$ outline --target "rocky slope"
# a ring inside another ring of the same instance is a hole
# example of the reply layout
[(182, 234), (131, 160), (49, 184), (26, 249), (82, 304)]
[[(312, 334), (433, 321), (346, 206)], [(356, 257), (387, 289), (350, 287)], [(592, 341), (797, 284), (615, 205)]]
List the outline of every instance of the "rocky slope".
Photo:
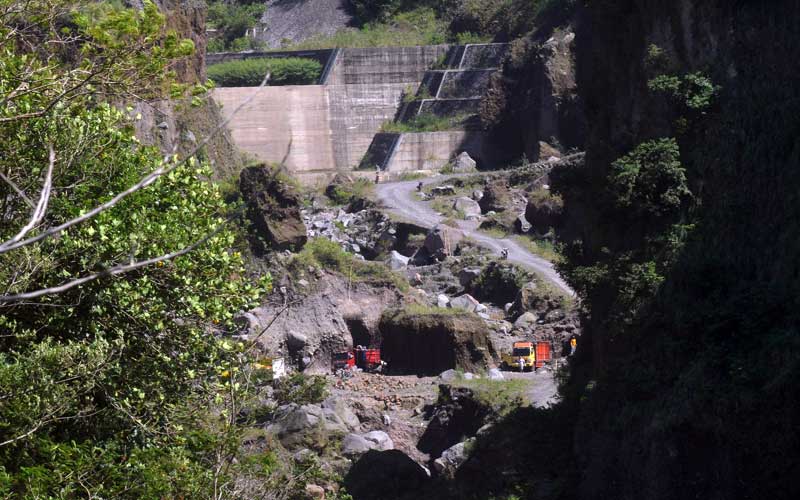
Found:
[(265, 13), (259, 25), (258, 39), (264, 41), (269, 48), (277, 48), (294, 43), (301, 42), (311, 37), (331, 35), (342, 29), (351, 25), (352, 19), (347, 0), (268, 0)]

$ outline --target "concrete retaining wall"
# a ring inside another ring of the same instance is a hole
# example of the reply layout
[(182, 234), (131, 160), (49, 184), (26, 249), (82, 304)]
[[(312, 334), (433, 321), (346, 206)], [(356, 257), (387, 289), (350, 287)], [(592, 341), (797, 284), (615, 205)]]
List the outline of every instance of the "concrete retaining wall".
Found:
[(477, 162), (479, 168), (496, 168), (498, 153), (489, 144), (485, 132), (475, 131), (441, 131), (439, 132), (407, 133), (401, 134), (400, 138), (386, 165), (385, 170), (391, 174), (419, 170), (437, 170), (443, 167), (455, 156), (465, 151)]
[(223, 105), (222, 110), (224, 118), (229, 118), (239, 105), (253, 95), (253, 99), (235, 115), (229, 125), (233, 141), (243, 151), (262, 161), (279, 163), (285, 159), (286, 168), (303, 182), (311, 181), (335, 167), (330, 126), (330, 111), (327, 88), (318, 85), (253, 88), (241, 87), (216, 88), (213, 92), (215, 100)]

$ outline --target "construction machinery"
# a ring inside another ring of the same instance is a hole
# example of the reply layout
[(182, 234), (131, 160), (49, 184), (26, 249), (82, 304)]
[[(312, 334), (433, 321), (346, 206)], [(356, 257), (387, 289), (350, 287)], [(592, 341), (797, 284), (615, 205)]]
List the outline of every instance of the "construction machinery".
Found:
[(352, 351), (346, 351), (334, 353), (332, 357), (333, 369), (336, 371), (342, 369), (350, 369), (355, 366), (365, 371), (375, 371), (382, 367), (385, 363), (381, 360), (380, 349), (373, 349), (362, 346), (358, 346)]
[(504, 353), (502, 356), (502, 363), (505, 368), (511, 370), (529, 371), (535, 368), (536, 362), (536, 355), (533, 342), (514, 342), (510, 353)]
[(351, 351), (346, 351), (342, 352), (334, 353), (332, 357), (333, 370), (335, 371), (343, 369), (349, 369), (355, 366), (355, 357)]
[(512, 370), (521, 370), (529, 371), (535, 369), (541, 368), (544, 364), (552, 359), (552, 350), (550, 342), (538, 342), (538, 343), (519, 341), (521, 342), (514, 342), (510, 353), (506, 353), (502, 355), (502, 364), (505, 369)]

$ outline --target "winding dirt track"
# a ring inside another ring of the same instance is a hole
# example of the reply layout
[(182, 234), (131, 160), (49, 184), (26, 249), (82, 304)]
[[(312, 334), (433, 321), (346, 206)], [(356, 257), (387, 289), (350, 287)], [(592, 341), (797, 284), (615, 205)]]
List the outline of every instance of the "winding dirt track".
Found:
[[(556, 272), (552, 263), (530, 252), (513, 240), (505, 238), (495, 238), (477, 230), (478, 222), (474, 221), (458, 221), (460, 228), (467, 237), (499, 255), (504, 247), (508, 249), (508, 260), (527, 268), (535, 272), (568, 294), (574, 295), (573, 291)], [(422, 226), (430, 228), (442, 221), (443, 217), (436, 212), (426, 203), (415, 198), (414, 193), (419, 182), (415, 180), (397, 182), (383, 183), (376, 185), (376, 195), (390, 212)], [(423, 184), (436, 183), (458, 175), (432, 177), (424, 180)]]

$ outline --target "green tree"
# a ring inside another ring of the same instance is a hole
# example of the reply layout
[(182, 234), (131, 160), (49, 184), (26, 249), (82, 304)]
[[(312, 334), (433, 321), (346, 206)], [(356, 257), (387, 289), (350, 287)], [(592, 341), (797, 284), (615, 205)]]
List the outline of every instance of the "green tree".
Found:
[(234, 236), (226, 222), (231, 216), (216, 186), (208, 182), (209, 169), (190, 158), (162, 157), (156, 149), (141, 146), (133, 135), (131, 109), (118, 109), (110, 103), (180, 94), (186, 89), (174, 83), (170, 65), (193, 51), (192, 43), (164, 30), (162, 14), (148, 1), (141, 11), (75, 0), (0, 1), (0, 102), (0, 139), (4, 145), (0, 163), (0, 495), (27, 498), (64, 498), (85, 497), (126, 498), (203, 497), (219, 487), (224, 436), (208, 409), (223, 387), (236, 388), (219, 374), (241, 360), (241, 349), (222, 337), (236, 311), (251, 306), (269, 286), (268, 278), (255, 285), (247, 281), (240, 256), (230, 250)]

